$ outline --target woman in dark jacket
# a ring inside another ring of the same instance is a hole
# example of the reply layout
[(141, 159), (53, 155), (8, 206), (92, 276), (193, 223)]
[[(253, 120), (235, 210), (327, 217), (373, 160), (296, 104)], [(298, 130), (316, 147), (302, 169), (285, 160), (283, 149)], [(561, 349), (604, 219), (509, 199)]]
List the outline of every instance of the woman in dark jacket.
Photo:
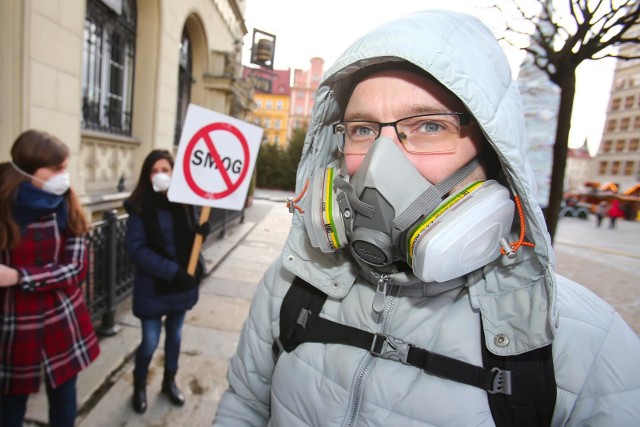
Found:
[(175, 406), (182, 406), (185, 398), (175, 384), (181, 341), (181, 333), (186, 312), (196, 304), (199, 295), (198, 286), (203, 273), (203, 263), (200, 256), (195, 273), (191, 275), (187, 270), (196, 232), (206, 236), (208, 223), (198, 227), (193, 206), (169, 202), (167, 197), (174, 161), (172, 155), (167, 150), (153, 150), (147, 156), (143, 164), (138, 182), (130, 197), (123, 203), (129, 214), (126, 238), (126, 249), (136, 269), (133, 298), (133, 314), (141, 320), (142, 340), (135, 354), (133, 407), (139, 413), (146, 411), (146, 380), (150, 361), (158, 344), (164, 316), (165, 334), (165, 356), (164, 375), (161, 390)]
[(22, 426), (29, 395), (38, 391), (44, 373), (49, 406), (49, 421), (51, 426), (73, 427), (76, 415), (76, 381), (78, 373), (99, 356), (99, 345), (80, 286), (87, 272), (87, 249), (85, 237), (88, 227), (83, 209), (70, 186), (70, 180), (68, 171), (69, 148), (56, 137), (41, 131), (27, 130), (17, 138), (11, 149), (11, 161), (0, 165), (0, 425), (8, 427)]

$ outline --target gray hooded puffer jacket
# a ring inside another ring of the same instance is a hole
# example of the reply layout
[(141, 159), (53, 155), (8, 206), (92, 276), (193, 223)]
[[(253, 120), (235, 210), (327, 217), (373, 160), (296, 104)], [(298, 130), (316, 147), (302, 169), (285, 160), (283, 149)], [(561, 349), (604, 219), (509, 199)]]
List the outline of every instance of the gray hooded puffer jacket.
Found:
[[(535, 244), (535, 248), (520, 247), (514, 260), (502, 256), (482, 269), (446, 283), (419, 283), (390, 286), (384, 313), (377, 318), (371, 309), (376, 287), (364, 279), (347, 251), (325, 254), (311, 246), (300, 213), (294, 213), (290, 233), (281, 255), (260, 283), (227, 376), (230, 385), (220, 403), (214, 424), (219, 426), (258, 425), (289, 426), (494, 426), (485, 390), (426, 374), (418, 368), (375, 357), (365, 350), (346, 345), (307, 343), (273, 361), (271, 347), (278, 334), (281, 302), (296, 274), (328, 295), (321, 316), (353, 327), (398, 337), (428, 350), (481, 366), (480, 313), (488, 349), (500, 355), (517, 354), (552, 343), (558, 395), (552, 425), (631, 426), (640, 423), (640, 340), (612, 308), (589, 291), (555, 273), (553, 252), (540, 208), (534, 197), (531, 169), (526, 159), (527, 148), (520, 96), (504, 54), (491, 32), (477, 18), (444, 10), (429, 10), (410, 15), (380, 27), (354, 43), (327, 73), (320, 85), (297, 176), (298, 193), (315, 170), (340, 162), (330, 126), (341, 118), (334, 94), (345, 93), (352, 72), (375, 63), (404, 60), (423, 68), (462, 100), (497, 153), (506, 178), (504, 183), (522, 202), (527, 241)], [(517, 219), (510, 241), (518, 240)]]

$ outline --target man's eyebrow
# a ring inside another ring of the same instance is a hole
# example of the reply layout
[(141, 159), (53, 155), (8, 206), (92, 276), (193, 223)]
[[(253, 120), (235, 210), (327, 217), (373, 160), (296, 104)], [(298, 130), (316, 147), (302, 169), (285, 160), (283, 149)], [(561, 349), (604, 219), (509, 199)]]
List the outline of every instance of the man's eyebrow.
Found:
[[(432, 106), (416, 105), (410, 107), (403, 111), (405, 111), (401, 117), (396, 118), (397, 121), (405, 117), (424, 114), (434, 114), (447, 113), (454, 112), (442, 106)], [(343, 118), (346, 121), (377, 121), (372, 118), (371, 114), (364, 112), (361, 111), (357, 112), (353, 112)]]
[(344, 120), (347, 121), (374, 121), (376, 120), (372, 119), (370, 114), (363, 112), (354, 112), (347, 115), (349, 116), (345, 115)]
[(407, 110), (407, 114), (411, 115), (430, 114), (448, 113), (452, 111), (442, 106), (425, 106), (419, 105), (421, 106), (416, 106), (411, 108)]

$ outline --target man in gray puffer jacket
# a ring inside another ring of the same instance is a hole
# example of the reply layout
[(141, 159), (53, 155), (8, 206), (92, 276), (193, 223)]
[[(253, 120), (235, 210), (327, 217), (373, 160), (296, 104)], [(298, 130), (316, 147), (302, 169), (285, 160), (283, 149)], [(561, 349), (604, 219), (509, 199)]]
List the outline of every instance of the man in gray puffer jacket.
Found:
[[(631, 426), (640, 422), (640, 340), (611, 307), (588, 290), (554, 273), (554, 256), (542, 213), (534, 197), (520, 96), (504, 54), (491, 32), (475, 17), (443, 10), (426, 10), (381, 26), (354, 43), (327, 73), (320, 85), (297, 176), (297, 191), (304, 194), (293, 217), (290, 233), (279, 259), (268, 270), (258, 288), (235, 355), (231, 358), (227, 378), (230, 386), (221, 399), (214, 423), (218, 426), (494, 426), (487, 390), (462, 375), (439, 375), (432, 366), (410, 363), (402, 349), (443, 356), (482, 370), (484, 349), (497, 356), (526, 355), (544, 348), (550, 349), (551, 378), (555, 378), (556, 401), (545, 422), (554, 425)], [(303, 310), (295, 328), (307, 328), (307, 314), (314, 322), (347, 325), (374, 340), (371, 348), (349, 342), (303, 342), (272, 357), (272, 345), (285, 335), (280, 322), (282, 301), (293, 282), (299, 278), (327, 296), (319, 314)], [(536, 382), (536, 376), (525, 385), (512, 378), (514, 395)]]

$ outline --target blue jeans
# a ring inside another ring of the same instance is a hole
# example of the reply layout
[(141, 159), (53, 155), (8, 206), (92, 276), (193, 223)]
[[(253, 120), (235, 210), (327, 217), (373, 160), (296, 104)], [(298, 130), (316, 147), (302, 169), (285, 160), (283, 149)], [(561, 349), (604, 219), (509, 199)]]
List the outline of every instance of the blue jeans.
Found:
[[(76, 384), (77, 375), (53, 390), (47, 382), (46, 388), (49, 405), (49, 427), (73, 427), (75, 421), (77, 409)], [(22, 427), (27, 405), (29, 394), (17, 394), (13, 395), (4, 395), (0, 396), (2, 401), (0, 404), (0, 424), (4, 427)]]
[[(162, 326), (162, 318), (157, 318), (153, 319), (145, 319), (141, 320), (142, 328), (142, 340), (136, 352), (135, 358), (134, 377), (139, 378), (146, 378), (148, 372), (148, 368), (154, 352), (158, 345)], [(182, 312), (172, 313), (165, 316), (165, 371), (176, 372), (178, 368), (178, 359), (180, 351), (181, 341), (181, 331), (186, 314), (186, 310)]]

